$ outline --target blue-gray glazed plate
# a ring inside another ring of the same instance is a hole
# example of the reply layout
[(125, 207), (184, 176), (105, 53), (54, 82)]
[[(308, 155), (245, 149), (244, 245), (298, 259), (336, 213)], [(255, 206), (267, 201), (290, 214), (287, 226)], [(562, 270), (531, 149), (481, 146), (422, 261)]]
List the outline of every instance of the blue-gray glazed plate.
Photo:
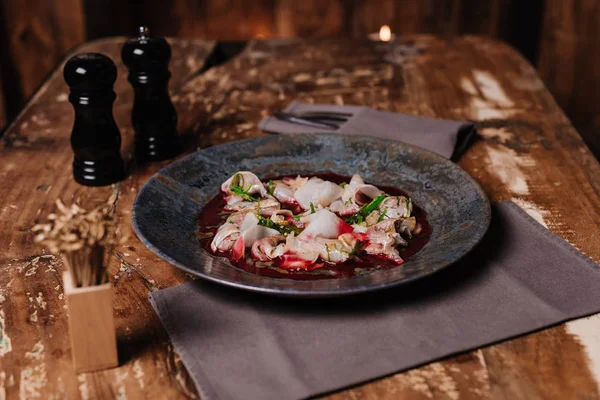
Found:
[[(213, 147), (201, 150), (169, 165), (150, 178), (140, 191), (133, 206), (133, 227), (138, 236), (149, 249), (170, 263), (192, 274), (212, 281), (241, 289), (284, 296), (307, 297), (331, 297), (366, 292), (406, 283), (430, 275), (455, 262), (467, 253), (481, 240), (488, 228), (491, 214), (489, 201), (480, 186), (462, 169), (452, 162), (432, 152), (404, 143), (375, 138), (350, 135), (299, 134), (260, 137)], [(234, 267), (227, 259), (213, 255), (201, 248), (197, 238), (197, 218), (205, 204), (218, 193), (222, 182), (239, 170), (248, 170), (263, 178), (292, 174), (308, 174), (330, 172), (350, 176), (358, 172), (368, 183), (397, 187), (407, 192), (418, 206), (427, 212), (432, 231), (429, 242), (404, 264), (394, 268), (379, 269), (367, 274), (344, 279), (298, 280), (260, 276)]]

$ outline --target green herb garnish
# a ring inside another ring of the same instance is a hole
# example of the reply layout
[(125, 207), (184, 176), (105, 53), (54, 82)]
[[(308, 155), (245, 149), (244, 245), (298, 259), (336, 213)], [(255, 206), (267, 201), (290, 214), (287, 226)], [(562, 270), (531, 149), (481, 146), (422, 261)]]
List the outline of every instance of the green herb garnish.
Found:
[(384, 194), (377, 197), (369, 203), (364, 206), (356, 213), (346, 219), (346, 222), (352, 224), (356, 223), (361, 224), (366, 217), (378, 207), (381, 203), (388, 195)]
[(257, 216), (258, 220), (258, 224), (276, 230), (282, 234), (287, 236), (291, 233), (300, 234), (301, 230), (295, 227), (291, 226), (287, 226), (276, 223), (270, 219), (262, 216), (258, 214)]
[(296, 220), (300, 220), (303, 216), (304, 215), (294, 215), (292, 218)]
[(339, 184), (340, 187), (345, 188), (345, 186), (348, 184), (345, 182), (343, 182)]
[(357, 242), (351, 253), (348, 255), (351, 257), (356, 256), (361, 249), (362, 249), (363, 243), (362, 241), (357, 241)]
[(273, 181), (270, 180), (268, 183), (268, 185), (267, 190), (270, 195), (274, 195), (275, 185), (273, 182)]
[(315, 208), (312, 202), (311, 201), (310, 206), (311, 214), (314, 214), (316, 212), (315, 209)]
[(244, 187), (244, 179), (242, 175), (238, 173), (233, 176), (232, 182), (230, 186), (230, 190), (235, 194), (241, 197), (247, 201), (256, 202), (260, 200), (252, 196), (247, 192), (251, 189), (251, 184), (246, 190)]
[(233, 193), (241, 197), (245, 200), (253, 202), (257, 202), (260, 200), (259, 199), (252, 196), (246, 191), (244, 190), (240, 187), (231, 185), (230, 188)]
[(384, 209), (382, 213), (380, 215), (377, 220), (377, 222), (381, 222), (385, 218), (387, 211), (387, 209)]

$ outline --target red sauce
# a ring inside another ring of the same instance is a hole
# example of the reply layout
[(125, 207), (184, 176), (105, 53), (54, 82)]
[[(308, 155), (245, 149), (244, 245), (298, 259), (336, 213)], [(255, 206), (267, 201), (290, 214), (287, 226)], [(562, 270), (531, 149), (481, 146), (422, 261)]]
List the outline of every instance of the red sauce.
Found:
[[(359, 259), (355, 258), (339, 264), (333, 264), (325, 263), (324, 267), (310, 271), (288, 271), (278, 268), (272, 263), (258, 263), (247, 255), (245, 259), (234, 261), (228, 254), (224, 253), (217, 256), (227, 257), (233, 265), (248, 272), (271, 277), (304, 280), (351, 278), (356, 275), (362, 275), (378, 269), (393, 268), (400, 266), (394, 262), (383, 258), (369, 255), (361, 255)], [(220, 225), (226, 220), (230, 213), (223, 211), (226, 204), (221, 193), (207, 203), (198, 219), (198, 239), (201, 245), (208, 253), (213, 254), (210, 247), (213, 237)], [(427, 213), (422, 209), (413, 203), (413, 215), (422, 227), (421, 233), (408, 240), (408, 247), (399, 247), (400, 255), (405, 262), (425, 246), (431, 235), (432, 229), (427, 220)], [(323, 174), (302, 175), (311, 177), (315, 176), (338, 184), (351, 181), (349, 177), (331, 173), (321, 173)], [(378, 186), (382, 191), (392, 196), (404, 196), (409, 197), (407, 193), (394, 187)], [(281, 179), (284, 177), (277, 177), (272, 179)]]

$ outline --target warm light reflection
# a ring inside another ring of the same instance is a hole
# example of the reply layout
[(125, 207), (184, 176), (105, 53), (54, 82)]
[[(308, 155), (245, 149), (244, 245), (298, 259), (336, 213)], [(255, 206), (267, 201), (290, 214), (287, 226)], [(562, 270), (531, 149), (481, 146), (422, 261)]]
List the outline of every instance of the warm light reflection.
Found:
[(389, 26), (387, 25), (382, 25), (379, 32), (379, 39), (382, 41), (387, 42), (391, 40), (391, 31)]

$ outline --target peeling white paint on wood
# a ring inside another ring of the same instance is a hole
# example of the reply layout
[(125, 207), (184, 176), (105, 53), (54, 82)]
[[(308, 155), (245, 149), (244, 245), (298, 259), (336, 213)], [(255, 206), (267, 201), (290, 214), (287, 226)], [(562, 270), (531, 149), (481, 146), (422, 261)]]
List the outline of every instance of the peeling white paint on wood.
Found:
[(576, 337), (583, 346), (589, 361), (588, 363), (590, 371), (592, 372), (598, 385), (598, 389), (600, 392), (600, 313), (592, 316), (572, 321), (566, 324), (566, 328), (569, 333)]
[(43, 360), (45, 356), (44, 346), (38, 341), (31, 351), (26, 353), (24, 357), (37, 361), (41, 361), (36, 365), (30, 366), (22, 369), (20, 374), (19, 393), (20, 399), (41, 398), (40, 390), (47, 384), (46, 364)]
[(503, 110), (494, 104), (477, 97), (473, 97), (470, 102), (469, 106), (471, 118), (479, 121), (491, 119), (504, 119), (516, 113), (511, 109)]
[(26, 352), (24, 357), (36, 360), (42, 360), (44, 356), (44, 353), (45, 347), (41, 341), (38, 341), (30, 352)]
[(42, 292), (38, 292), (38, 294), (36, 298), (36, 301), (39, 307), (40, 307), (44, 310), (46, 309), (47, 303), (48, 302), (44, 301)]
[(544, 217), (549, 215), (551, 213), (547, 210), (545, 210), (526, 200), (517, 198), (510, 199), (526, 212), (526, 213), (532, 217), (538, 222), (545, 227), (548, 228), (548, 226), (544, 219)]
[(0, 400), (6, 400), (6, 391), (5, 386), (6, 374), (3, 370), (1, 373), (0, 371)]
[(452, 400), (459, 400), (460, 396), (456, 383), (453, 377), (447, 373), (445, 367), (440, 363), (433, 363), (425, 367), (419, 369), (411, 370), (397, 376), (393, 377), (400, 380), (414, 391), (427, 398), (448, 398)]
[(433, 363), (429, 366), (433, 372), (434, 376), (432, 377), (436, 387), (438, 389), (445, 395), (452, 400), (457, 400), (460, 398), (460, 394), (457, 388), (457, 385), (452, 376), (447, 373), (444, 367), (441, 363)]
[(460, 86), (462, 90), (471, 95), (476, 96), (478, 95), (477, 89), (471, 79), (470, 79), (466, 77), (461, 77), (460, 82)]
[(525, 175), (522, 170), (522, 167), (535, 167), (535, 162), (531, 157), (525, 156), (519, 156), (514, 150), (501, 146), (497, 147), (487, 146), (486, 148), (488, 155), (489, 162), (486, 166), (487, 171), (497, 176), (507, 188), (511, 192), (516, 195), (525, 195), (529, 194), (529, 187)]
[(494, 78), (493, 74), (488, 71), (478, 70), (474, 70), (473, 75), (474, 79), (483, 95), (488, 100), (493, 102), (502, 107), (514, 107), (514, 102), (509, 98), (499, 82)]
[(125, 382), (129, 375), (129, 371), (128, 366), (123, 367), (125, 368), (114, 369), (115, 377), (115, 385), (117, 389), (117, 399), (122, 400), (127, 399), (127, 394), (125, 388)]
[(481, 365), (487, 370), (487, 364), (482, 350), (481, 349), (477, 349), (475, 353)]
[(127, 396), (124, 384), (121, 384), (118, 389), (117, 395), (116, 397), (118, 400), (122, 400), (127, 399)]
[(87, 381), (86, 374), (79, 374), (77, 378), (79, 383), (79, 389), (80, 395), (82, 400), (89, 400), (89, 387), (87, 383)]
[(501, 128), (486, 128), (478, 129), (478, 133), (483, 137), (487, 139), (496, 139), (504, 144), (508, 141), (514, 138), (514, 135), (505, 128), (503, 127)]
[(483, 396), (483, 393), (490, 393), (491, 391), (489, 375), (483, 351), (480, 349), (475, 352), (481, 366), (481, 368), (474, 371), (474, 376), (477, 381), (482, 386), (483, 390), (479, 388), (471, 388), (471, 390), (479, 396)]
[(3, 370), (1, 373), (0, 371), (0, 400), (6, 400), (7, 398), (6, 388), (13, 386), (14, 386), (14, 376), (11, 374), (7, 382), (6, 378), (6, 374)]
[(56, 390), (56, 392), (52, 394), (48, 397), (48, 400), (62, 400), (68, 398), (68, 397), (65, 392), (65, 385), (62, 377), (59, 376), (57, 379)]
[(460, 86), (463, 91), (471, 96), (467, 108), (471, 118), (475, 120), (504, 119), (513, 115), (517, 112), (514, 102), (508, 96), (499, 82), (490, 72), (475, 69), (470, 76), (464, 76), (460, 78)]
[(433, 394), (430, 387), (427, 383), (427, 380), (423, 376), (419, 374), (418, 370), (411, 370), (406, 373), (407, 382), (411, 389), (428, 398), (433, 398)]
[(143, 390), (145, 386), (144, 379), (143, 379), (145, 374), (143, 370), (139, 359), (134, 361), (133, 366), (134, 376), (138, 381), (139, 387)]
[(11, 340), (6, 330), (5, 317), (4, 310), (0, 310), (0, 357), (2, 357), (8, 353), (12, 350)]

